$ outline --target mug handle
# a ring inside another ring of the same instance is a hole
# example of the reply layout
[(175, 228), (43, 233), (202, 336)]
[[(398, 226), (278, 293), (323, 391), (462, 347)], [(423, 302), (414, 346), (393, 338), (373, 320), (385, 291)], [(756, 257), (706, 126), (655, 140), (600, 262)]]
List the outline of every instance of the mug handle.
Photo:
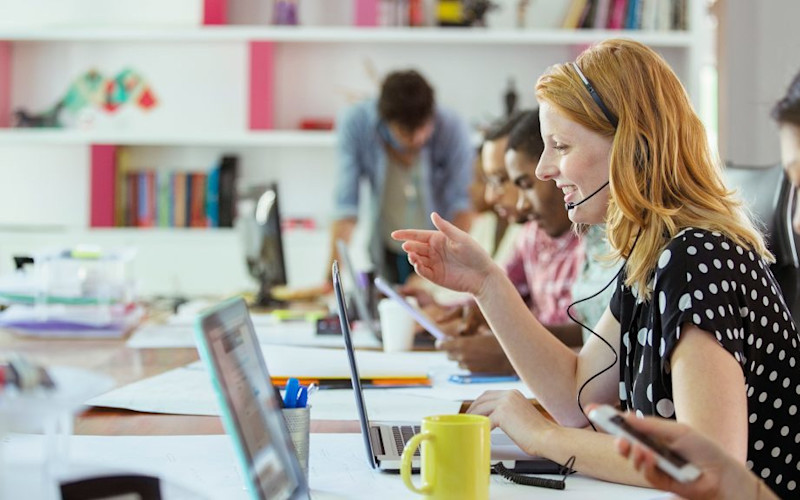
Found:
[(401, 460), (401, 468), (400, 470), (403, 481), (406, 487), (413, 492), (422, 495), (431, 495), (433, 488), (431, 483), (426, 480), (428, 479), (422, 476), (422, 485), (419, 489), (414, 485), (411, 479), (411, 464), (413, 456), (416, 450), (421, 444), (422, 440), (433, 440), (434, 435), (428, 432), (424, 432), (415, 435), (408, 441), (402, 453)]

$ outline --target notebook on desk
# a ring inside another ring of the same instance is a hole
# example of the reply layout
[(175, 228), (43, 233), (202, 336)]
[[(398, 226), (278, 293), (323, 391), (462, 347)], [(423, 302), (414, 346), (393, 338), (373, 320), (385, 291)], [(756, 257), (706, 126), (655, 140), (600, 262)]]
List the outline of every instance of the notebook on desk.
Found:
[(212, 384), (217, 395), (224, 426), (233, 443), (242, 474), (251, 498), (260, 500), (285, 499), (309, 499), (307, 482), (296, 456), (276, 392), (271, 384), (270, 379), (245, 301), (239, 298), (219, 304), (200, 315), (196, 324), (196, 337), (198, 350), (211, 376)]
[[(347, 353), (358, 414), (364, 443), (369, 463), (372, 468), (388, 471), (399, 471), (402, 452), (406, 442), (416, 433), (420, 431), (419, 424), (411, 422), (370, 422), (368, 416), (351, 336), (342, 286), (339, 274), (338, 263), (334, 261), (332, 270), (333, 282), (345, 347)], [(519, 473), (530, 473), (553, 474), (560, 473), (561, 465), (544, 458), (528, 455), (511, 441), (504, 433), (492, 432), (492, 462), (502, 461), (505, 467)], [(417, 453), (412, 461), (412, 469), (418, 469), (420, 464), (417, 449)]]

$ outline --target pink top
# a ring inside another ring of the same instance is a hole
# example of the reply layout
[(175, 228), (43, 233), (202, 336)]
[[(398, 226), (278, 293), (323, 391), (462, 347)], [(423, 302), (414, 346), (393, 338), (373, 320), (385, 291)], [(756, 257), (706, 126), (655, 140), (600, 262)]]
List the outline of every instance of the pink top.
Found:
[(579, 275), (585, 256), (583, 246), (579, 237), (571, 230), (559, 237), (553, 239), (540, 229), (536, 222), (528, 222), (518, 235), (513, 255), (505, 267), (507, 275), (523, 297), (528, 297), (527, 301), (533, 314), (545, 325), (561, 324), (570, 322), (566, 310), (572, 301), (572, 285)]

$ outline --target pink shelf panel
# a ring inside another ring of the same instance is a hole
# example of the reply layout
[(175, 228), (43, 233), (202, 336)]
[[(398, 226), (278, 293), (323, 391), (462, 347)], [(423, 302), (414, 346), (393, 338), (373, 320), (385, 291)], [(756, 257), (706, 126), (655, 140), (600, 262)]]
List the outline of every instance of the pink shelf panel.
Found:
[(203, 25), (223, 25), (227, 24), (227, 0), (204, 0), (204, 6)]
[(249, 129), (254, 130), (268, 130), (274, 128), (273, 120), (274, 110), (274, 44), (270, 42), (249, 42), (250, 83), (249, 90)]
[(377, 0), (354, 0), (355, 4), (355, 20), (354, 24), (359, 27), (372, 27), (377, 26)]
[(11, 124), (11, 85), (12, 43), (7, 41), (0, 41), (0, 128), (5, 127), (9, 127)]
[(96, 228), (101, 227), (114, 227), (115, 200), (114, 195), (116, 183), (116, 153), (117, 147), (113, 145), (91, 145), (90, 191), (90, 227)]

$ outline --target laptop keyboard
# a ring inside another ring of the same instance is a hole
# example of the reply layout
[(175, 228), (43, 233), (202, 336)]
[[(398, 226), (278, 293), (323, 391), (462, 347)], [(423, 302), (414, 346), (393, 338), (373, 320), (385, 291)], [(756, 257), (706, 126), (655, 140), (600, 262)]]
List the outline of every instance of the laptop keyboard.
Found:
[[(416, 434), (420, 432), (420, 426), (415, 426), (406, 425), (402, 426), (393, 426), (392, 429), (393, 435), (397, 449), (402, 451), (405, 447), (405, 444)], [(420, 456), (420, 448), (418, 447), (415, 451), (414, 456)]]

